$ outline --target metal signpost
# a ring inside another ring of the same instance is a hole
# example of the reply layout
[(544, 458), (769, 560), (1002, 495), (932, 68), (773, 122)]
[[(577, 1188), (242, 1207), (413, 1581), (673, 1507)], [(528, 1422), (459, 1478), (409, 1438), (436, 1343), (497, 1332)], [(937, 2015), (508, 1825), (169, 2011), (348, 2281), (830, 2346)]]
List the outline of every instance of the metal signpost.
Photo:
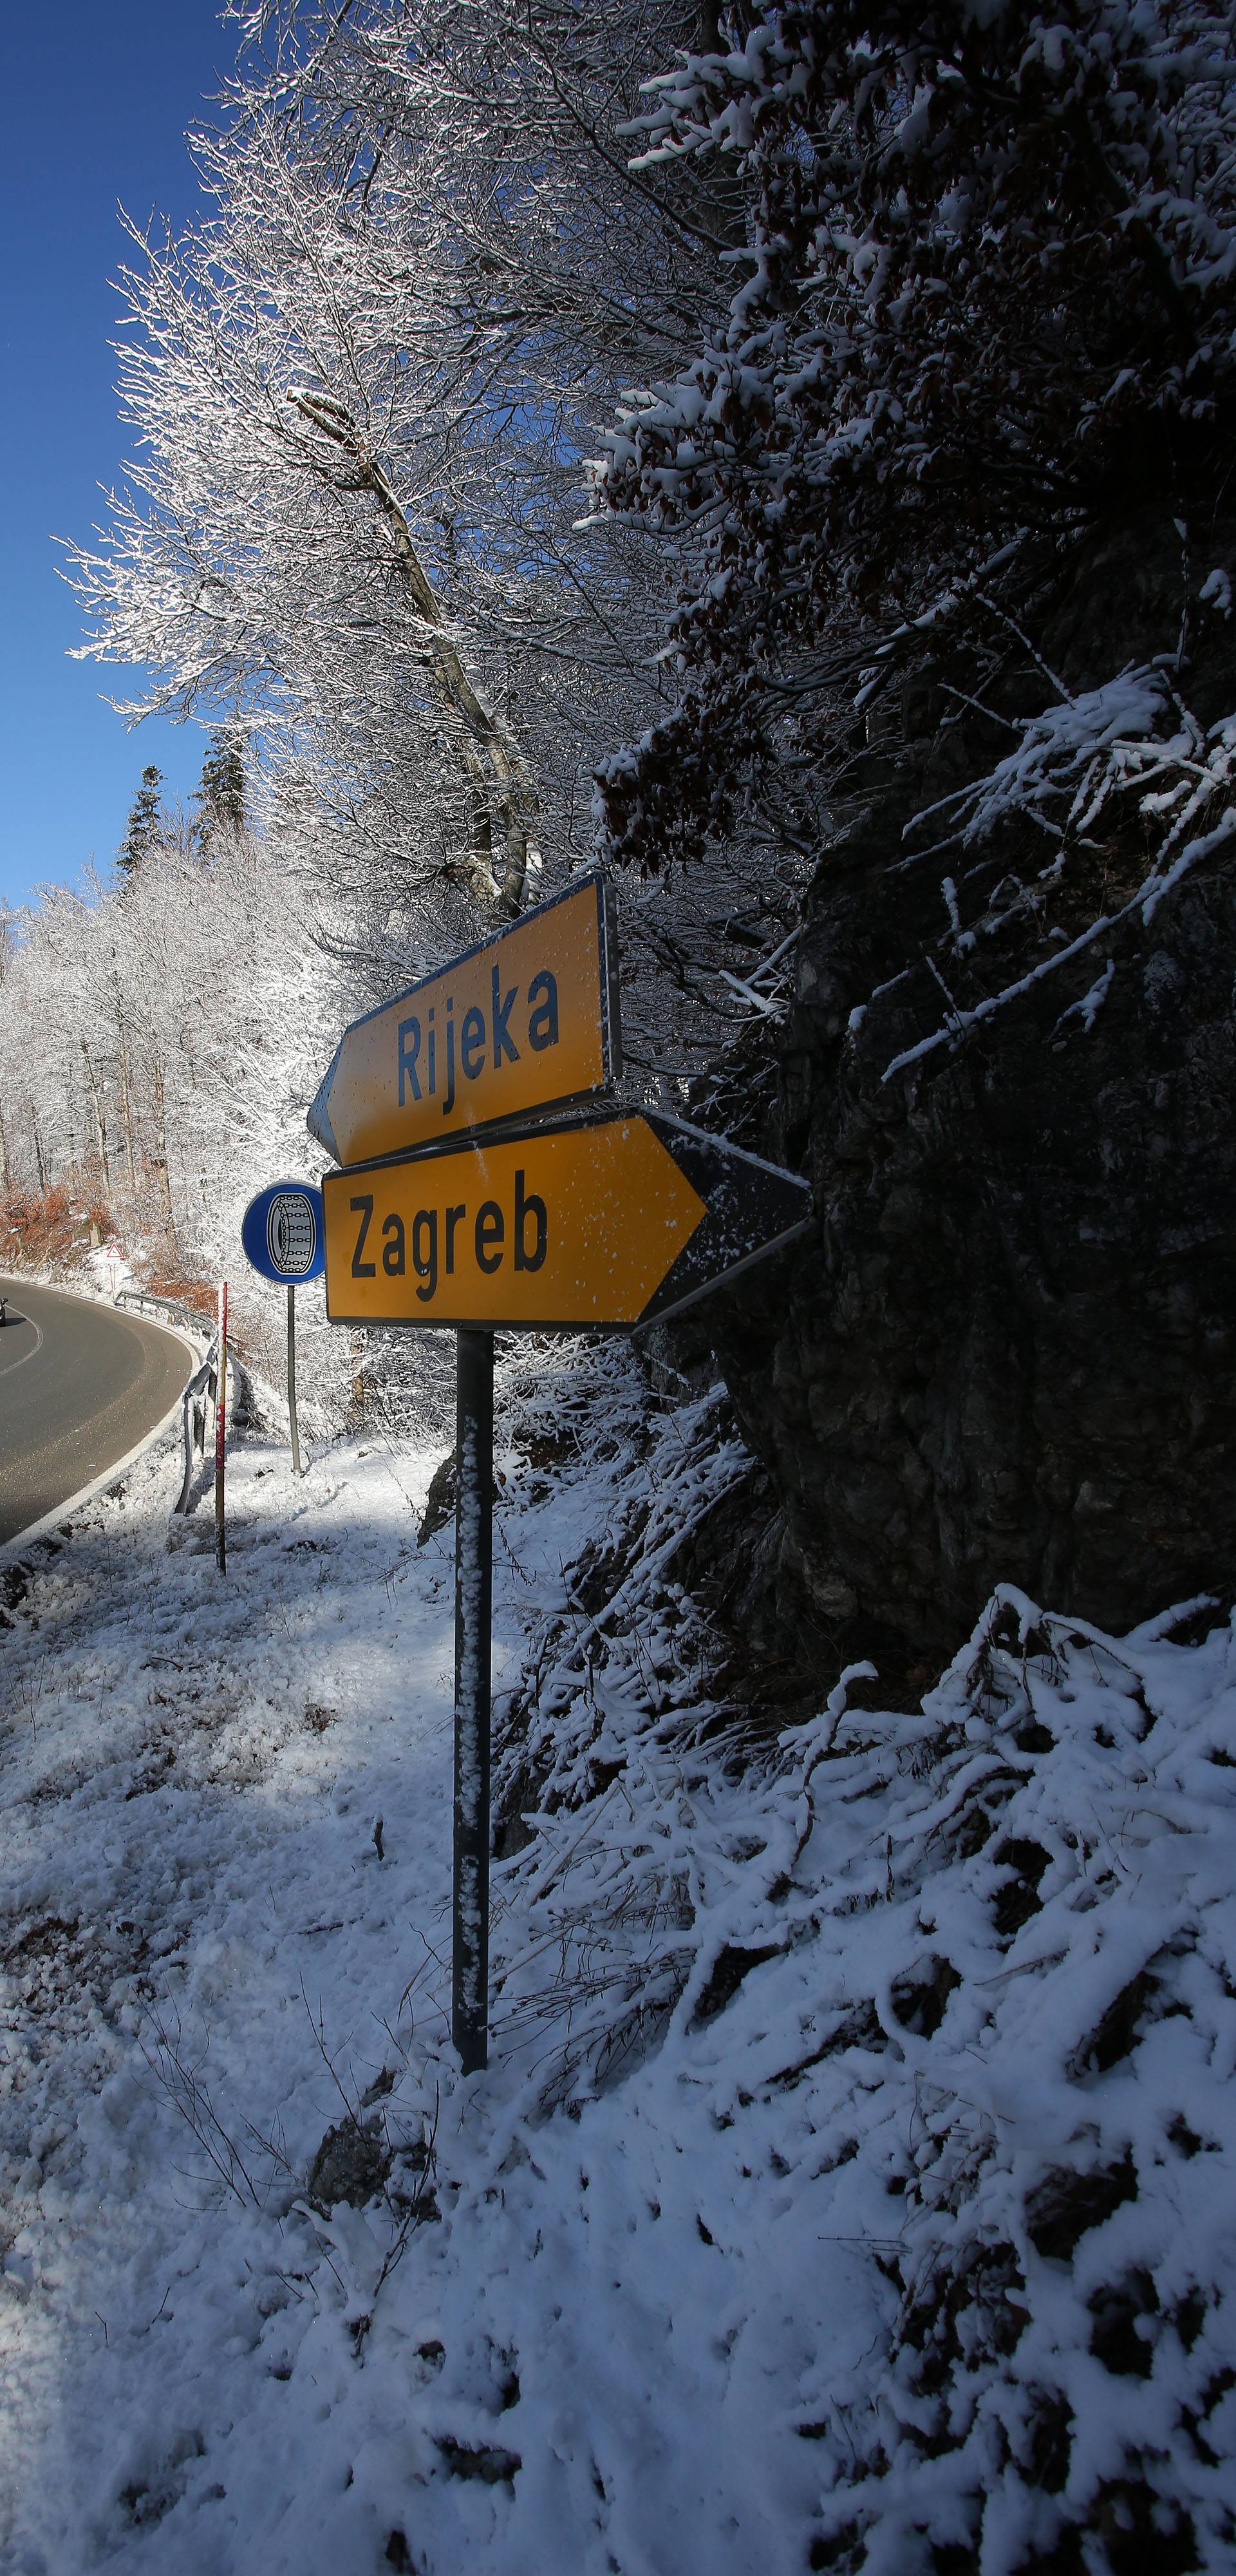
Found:
[(267, 1187), (250, 1202), (242, 1221), (242, 1246), (251, 1265), (264, 1278), (287, 1285), (287, 1379), (291, 1450), (294, 1475), (301, 1474), (296, 1403), (295, 1345), (295, 1289), (322, 1274), (325, 1264), (322, 1193), (310, 1184), (285, 1180)]
[(453, 1826), (452, 2035), (465, 2074), (487, 2064), (490, 1820), (493, 1434), (493, 1333), (463, 1329), (457, 1333), (456, 1550), (455, 1617), (455, 1745)]
[(494, 1330), (628, 1329), (676, 1312), (803, 1230), (811, 1201), (807, 1182), (681, 1122), (604, 1101), (621, 1068), (615, 958), (607, 888), (594, 874), (345, 1032), (309, 1117), (310, 1129), (343, 1167), (325, 1177), (321, 1194), (328, 1320), (345, 1325), (451, 1325), (457, 1332), (454, 1871), (452, 2033), (465, 2073), (487, 2065), (490, 1803), (493, 1381)]

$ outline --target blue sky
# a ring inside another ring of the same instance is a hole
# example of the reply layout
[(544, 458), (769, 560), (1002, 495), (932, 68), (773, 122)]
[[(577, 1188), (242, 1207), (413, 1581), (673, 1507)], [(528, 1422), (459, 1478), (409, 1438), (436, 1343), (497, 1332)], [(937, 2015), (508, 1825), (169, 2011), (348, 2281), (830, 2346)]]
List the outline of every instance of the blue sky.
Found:
[(0, 187), (0, 894), (19, 901), (40, 881), (75, 882), (84, 863), (111, 864), (144, 763), (157, 762), (172, 794), (188, 797), (200, 774), (206, 738), (199, 728), (153, 719), (132, 733), (101, 699), (105, 688), (124, 695), (122, 674), (65, 659), (80, 636), (78, 604), (58, 574), (53, 535), (85, 538), (104, 513), (98, 486), (116, 480), (126, 448), (112, 389), (118, 298), (108, 284), (124, 256), (116, 202), (143, 221), (153, 209), (181, 224), (196, 210), (196, 188), (182, 136), (235, 60), (234, 30), (221, 24), (221, 0), (60, 0), (59, 7), (16, 7), (0, 10), (0, 94), (7, 101)]

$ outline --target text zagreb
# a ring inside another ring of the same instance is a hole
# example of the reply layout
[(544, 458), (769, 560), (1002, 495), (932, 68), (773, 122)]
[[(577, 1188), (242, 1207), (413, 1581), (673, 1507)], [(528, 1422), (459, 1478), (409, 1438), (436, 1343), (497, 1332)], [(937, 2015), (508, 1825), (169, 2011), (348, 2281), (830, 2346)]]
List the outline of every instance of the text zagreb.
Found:
[(537, 1271), (545, 1261), (548, 1239), (547, 1209), (543, 1197), (526, 1191), (524, 1170), (515, 1170), (511, 1219), (496, 1199), (485, 1199), (472, 1217), (466, 1202), (442, 1208), (417, 1209), (407, 1225), (399, 1213), (389, 1213), (374, 1233), (374, 1195), (362, 1193), (349, 1198), (357, 1226), (350, 1271), (354, 1279), (375, 1279), (379, 1265), (388, 1277), (404, 1277), (410, 1264), (420, 1283), (414, 1294), (425, 1305), (436, 1295), (440, 1274), (455, 1276), (457, 1248), (465, 1266), (471, 1258), (482, 1273), (493, 1274), (501, 1268), (509, 1252), (515, 1271)]
[(398, 1023), (398, 1103), (441, 1095), (443, 1116), (449, 1115), (456, 1102), (457, 1072), (466, 1083), (476, 1080), (490, 1062), (495, 1071), (520, 1059), (521, 1042), (536, 1053), (556, 1045), (559, 1039), (558, 984), (552, 971), (542, 970), (532, 977), (522, 998), (517, 984), (502, 993), (499, 967), (492, 967), (490, 1018), (480, 1006), (471, 1005), (455, 1023), (453, 995), (447, 992), (440, 1020), (433, 1004), (425, 1016), (410, 1014)]

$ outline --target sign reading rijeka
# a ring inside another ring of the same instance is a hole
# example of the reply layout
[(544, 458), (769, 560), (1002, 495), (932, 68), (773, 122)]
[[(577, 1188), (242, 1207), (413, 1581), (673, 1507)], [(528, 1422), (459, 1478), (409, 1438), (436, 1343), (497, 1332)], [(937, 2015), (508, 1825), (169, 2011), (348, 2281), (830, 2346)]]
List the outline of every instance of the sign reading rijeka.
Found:
[(409, 1150), (537, 1110), (589, 1099), (612, 1084), (621, 1068), (612, 924), (604, 878), (597, 872), (525, 915), (512, 926), (346, 1030), (308, 1117), (309, 1130), (340, 1164), (350, 1165)]
[(332, 1323), (410, 1323), (510, 1329), (630, 1328), (691, 1303), (713, 1284), (802, 1230), (810, 1207), (809, 1185), (796, 1177), (676, 1121), (633, 1113), (324, 1176), (327, 1312)]

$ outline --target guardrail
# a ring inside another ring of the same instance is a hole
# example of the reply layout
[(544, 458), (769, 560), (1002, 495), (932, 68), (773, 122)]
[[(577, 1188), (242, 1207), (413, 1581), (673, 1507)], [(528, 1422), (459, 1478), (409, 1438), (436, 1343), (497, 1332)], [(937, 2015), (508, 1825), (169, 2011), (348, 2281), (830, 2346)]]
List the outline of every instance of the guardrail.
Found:
[[(182, 1422), (184, 1465), (181, 1492), (172, 1510), (182, 1514), (188, 1511), (193, 1478), (195, 1453), (204, 1458), (207, 1410), (218, 1398), (218, 1331), (211, 1334), (203, 1360), (183, 1391)], [(141, 1288), (120, 1289), (114, 1301), (117, 1305), (153, 1309), (156, 1313), (173, 1318), (202, 1338), (207, 1329), (203, 1318), (175, 1300)]]
[(127, 1305), (152, 1308), (163, 1314), (170, 1315), (193, 1331), (199, 1338), (207, 1336), (212, 1329), (205, 1318), (182, 1304), (159, 1293), (138, 1288), (125, 1288), (118, 1291), (113, 1301), (117, 1305)]

